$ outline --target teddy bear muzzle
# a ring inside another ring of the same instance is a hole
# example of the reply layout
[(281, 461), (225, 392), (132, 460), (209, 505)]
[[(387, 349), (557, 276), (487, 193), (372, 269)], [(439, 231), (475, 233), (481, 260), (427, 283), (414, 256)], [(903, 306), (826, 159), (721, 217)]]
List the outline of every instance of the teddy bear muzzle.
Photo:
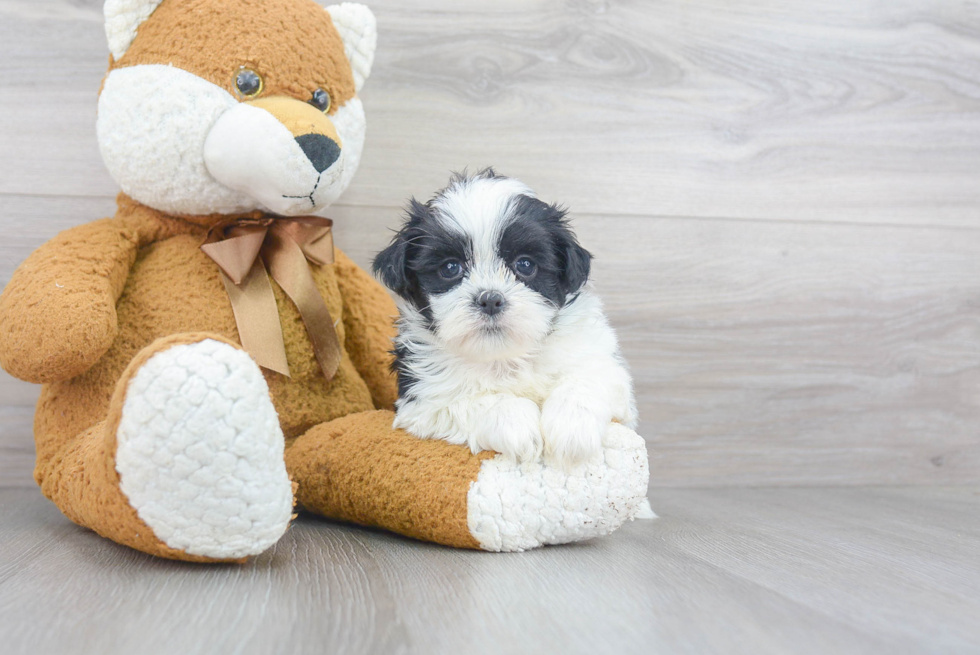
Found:
[(272, 212), (288, 216), (312, 213), (332, 202), (334, 188), (340, 185), (344, 170), (343, 143), (333, 122), (328, 115), (309, 104), (289, 97), (278, 96), (258, 99), (237, 104), (222, 114), (212, 127), (205, 142), (204, 159), (209, 173), (222, 185), (248, 195)]

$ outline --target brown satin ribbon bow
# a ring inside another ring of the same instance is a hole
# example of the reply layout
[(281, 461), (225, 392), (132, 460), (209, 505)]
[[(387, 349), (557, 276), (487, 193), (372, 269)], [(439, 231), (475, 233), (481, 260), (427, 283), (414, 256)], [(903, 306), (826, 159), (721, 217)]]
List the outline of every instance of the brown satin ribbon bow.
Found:
[(220, 267), (225, 287), (231, 302), (243, 348), (263, 367), (289, 376), (284, 340), (270, 275), (297, 307), (313, 345), (316, 357), (327, 380), (332, 379), (340, 363), (341, 351), (333, 320), (312, 276), (310, 265), (322, 265), (334, 262), (332, 220), (313, 216), (300, 217), (248, 218), (221, 224), (211, 229), (201, 249)]

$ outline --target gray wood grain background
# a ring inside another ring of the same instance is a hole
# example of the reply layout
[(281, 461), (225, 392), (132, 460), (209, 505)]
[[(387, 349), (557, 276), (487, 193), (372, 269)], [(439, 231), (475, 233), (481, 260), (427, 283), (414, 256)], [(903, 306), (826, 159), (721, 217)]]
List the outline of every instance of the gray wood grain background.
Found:
[[(384, 245), (409, 195), (426, 196), (445, 182), (449, 170), (491, 164), (571, 208), (581, 239), (597, 256), (595, 276), (634, 372), (653, 473), (651, 500), (661, 519), (631, 523), (603, 540), (507, 555), (458, 551), (303, 516), (274, 548), (243, 566), (192, 566), (146, 557), (71, 524), (33, 487), (31, 421), (37, 389), (0, 374), (0, 649), (5, 653), (622, 653), (980, 653), (980, 263), (980, 2), (926, 0), (495, 0), (378, 0), (379, 48), (374, 73), (362, 92), (370, 126), (362, 169), (334, 212), (339, 244), (363, 265)], [(112, 214), (116, 188), (100, 161), (94, 130), (97, 92), (107, 61), (99, 0), (0, 0), (0, 286), (29, 252), (63, 228)]]
[[(384, 245), (409, 195), (426, 196), (444, 183), (449, 170), (491, 164), (571, 208), (581, 239), (597, 255), (596, 278), (636, 378), (643, 433), (650, 445), (654, 486), (980, 483), (980, 2), (846, 0), (807, 2), (505, 0), (493, 3), (383, 0), (370, 3), (379, 20), (379, 49), (373, 74), (362, 92), (370, 126), (362, 168), (336, 209), (339, 243), (363, 265)], [(28, 253), (63, 228), (111, 214), (116, 187), (101, 164), (94, 131), (97, 92), (107, 59), (99, 0), (0, 0), (0, 285)], [(0, 483), (31, 485), (31, 408), (37, 389), (0, 376)]]

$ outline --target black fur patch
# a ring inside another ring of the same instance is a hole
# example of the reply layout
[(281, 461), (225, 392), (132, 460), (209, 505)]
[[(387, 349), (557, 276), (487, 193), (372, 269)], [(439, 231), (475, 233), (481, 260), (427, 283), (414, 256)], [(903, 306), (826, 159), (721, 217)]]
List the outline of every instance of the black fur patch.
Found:
[(513, 201), (511, 208), (511, 221), (505, 229), (498, 245), (498, 254), (511, 268), (520, 257), (528, 257), (538, 265), (535, 274), (527, 279), (518, 278), (526, 285), (559, 306), (564, 305), (567, 297), (580, 289), (589, 278), (591, 254), (580, 246), (568, 223), (565, 211), (556, 205), (549, 205), (539, 200), (526, 196), (520, 196)]
[(392, 352), (394, 358), (391, 365), (391, 371), (397, 375), (398, 393), (399, 398), (412, 398), (411, 389), (418, 383), (418, 379), (408, 370), (405, 361), (411, 352), (403, 345), (397, 345)]
[(466, 237), (448, 230), (432, 216), (430, 206), (411, 199), (408, 211), (408, 220), (386, 249), (377, 255), (373, 263), (373, 272), (393, 291), (414, 305), (427, 320), (433, 320), (427, 297), (449, 291), (461, 282), (465, 274), (453, 280), (447, 280), (439, 275), (439, 267), (448, 260), (456, 260), (465, 266), (471, 255), (472, 248)]

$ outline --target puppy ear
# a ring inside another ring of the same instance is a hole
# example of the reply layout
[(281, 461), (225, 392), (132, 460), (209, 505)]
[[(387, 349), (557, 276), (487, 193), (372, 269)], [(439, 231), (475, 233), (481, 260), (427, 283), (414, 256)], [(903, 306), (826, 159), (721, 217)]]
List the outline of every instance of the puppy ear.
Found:
[(559, 280), (565, 295), (576, 293), (587, 281), (590, 274), (592, 255), (579, 244), (574, 234), (566, 227), (562, 232), (559, 242), (559, 256), (562, 266)]
[(424, 219), (428, 210), (426, 206), (412, 198), (409, 203), (408, 212), (408, 219), (403, 227), (395, 236), (389, 246), (375, 257), (372, 266), (373, 272), (387, 287), (400, 296), (408, 300), (412, 300), (415, 284), (414, 276), (408, 269), (409, 252), (413, 239), (419, 237), (417, 227)]
[(404, 230), (395, 236), (390, 245), (375, 257), (372, 267), (374, 273), (387, 287), (400, 296), (407, 298), (410, 284), (407, 267), (407, 258), (408, 242), (404, 238)]

